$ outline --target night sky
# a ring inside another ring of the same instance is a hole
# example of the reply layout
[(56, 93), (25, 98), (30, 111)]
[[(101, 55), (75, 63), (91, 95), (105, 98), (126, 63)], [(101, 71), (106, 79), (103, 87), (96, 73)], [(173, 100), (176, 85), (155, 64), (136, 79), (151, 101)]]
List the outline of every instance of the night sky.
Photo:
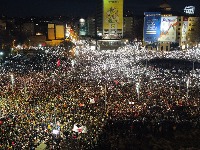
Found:
[[(74, 15), (82, 17), (90, 15), (95, 13), (97, 2), (97, 0), (1, 0), (0, 9), (0, 13), (12, 17), (17, 16), (21, 17), (32, 16), (48, 16), (63, 15), (65, 16)], [(136, 15), (141, 14), (149, 8), (156, 7), (160, 5), (163, 1), (164, 0), (124, 0), (124, 9), (133, 11)], [(191, 5), (196, 7), (196, 8), (195, 12), (199, 14), (200, 7), (199, 0), (168, 0), (168, 1), (172, 8), (174, 10), (183, 12), (184, 7), (187, 6), (191, 6)]]

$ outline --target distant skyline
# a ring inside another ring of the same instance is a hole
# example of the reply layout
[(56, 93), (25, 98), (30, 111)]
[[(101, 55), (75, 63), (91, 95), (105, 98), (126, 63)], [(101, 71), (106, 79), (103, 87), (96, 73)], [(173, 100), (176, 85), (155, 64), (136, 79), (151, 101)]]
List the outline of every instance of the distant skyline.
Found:
[[(0, 13), (10, 17), (18, 17), (39, 16), (54, 16), (59, 15), (66, 16), (70, 16), (70, 15), (83, 17), (88, 16), (95, 14), (97, 5), (97, 0), (1, 0), (0, 7)], [(141, 15), (150, 8), (154, 7), (158, 7), (164, 0), (124, 0), (124, 9), (132, 11), (133, 13), (137, 15)], [(173, 10), (183, 12), (184, 7), (187, 6), (195, 6), (196, 10), (194, 11), (199, 14), (200, 10), (200, 5), (198, 0), (168, 0), (169, 5), (171, 6)]]

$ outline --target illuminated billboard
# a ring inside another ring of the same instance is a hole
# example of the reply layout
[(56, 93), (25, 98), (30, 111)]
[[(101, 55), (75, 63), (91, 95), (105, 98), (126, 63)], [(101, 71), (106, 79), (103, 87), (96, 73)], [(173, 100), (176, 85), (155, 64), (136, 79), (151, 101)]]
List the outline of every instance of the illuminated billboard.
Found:
[(178, 24), (177, 20), (177, 16), (171, 16), (169, 17), (161, 17), (161, 24), (160, 28), (161, 32), (160, 36), (159, 41), (168, 42), (175, 42), (176, 40), (176, 32), (177, 22)]
[(159, 37), (160, 37), (160, 30), (161, 16), (160, 12), (145, 12), (144, 15), (145, 15), (144, 22), (144, 41), (147, 42), (157, 42)]
[(50, 40), (54, 40), (55, 38), (55, 33), (54, 28), (49, 28), (48, 31), (48, 39)]
[(55, 25), (53, 24), (48, 24), (48, 28), (54, 28)]
[(54, 30), (55, 24), (48, 24), (48, 39), (50, 40), (54, 40), (55, 38), (55, 28)]
[(86, 23), (85, 19), (81, 18), (79, 21), (80, 26), (79, 27), (79, 35), (84, 36), (86, 35)]
[(182, 42), (186, 41), (186, 37), (188, 29), (188, 18), (186, 17), (183, 18), (182, 32), (182, 36), (181, 40)]
[(103, 3), (103, 36), (105, 36), (105, 34), (110, 35), (108, 36), (113, 35), (118, 36), (116, 35), (123, 36), (123, 0), (104, 0)]
[(195, 12), (195, 7), (193, 6), (187, 6), (184, 8), (184, 12), (187, 14), (194, 14)]
[(64, 31), (65, 33), (65, 30), (64, 25), (57, 25), (55, 26), (56, 28), (56, 39), (64, 39), (65, 35)]

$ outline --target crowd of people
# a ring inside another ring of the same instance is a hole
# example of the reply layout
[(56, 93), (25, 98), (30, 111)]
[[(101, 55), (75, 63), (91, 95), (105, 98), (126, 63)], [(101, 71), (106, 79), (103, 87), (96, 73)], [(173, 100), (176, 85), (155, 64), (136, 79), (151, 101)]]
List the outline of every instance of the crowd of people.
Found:
[[(173, 67), (166, 69), (162, 67), (150, 64), (149, 60), (160, 57), (193, 60), (193, 51), (179, 52), (167, 52), (163, 53), (151, 51), (148, 51), (144, 48), (138, 49), (134, 46), (128, 45), (125, 47), (115, 50), (101, 51), (91, 50), (87, 44), (82, 44), (85, 46), (76, 47), (75, 57), (66, 58), (63, 47), (43, 48), (44, 53), (39, 55), (43, 58), (36, 62), (37, 59), (29, 59), (35, 62), (30, 64), (19, 59), (14, 66), (1, 66), (0, 83), (0, 117), (0, 149), (36, 149), (43, 142), (48, 149), (97, 149), (99, 144), (105, 148), (112, 149), (122, 146), (123, 141), (118, 142), (119, 136), (123, 136), (131, 134), (142, 137), (147, 134), (158, 135), (163, 135), (172, 133), (176, 130), (187, 130), (191, 128), (200, 128), (200, 117), (199, 80), (199, 75), (200, 71), (197, 67), (192, 70), (182, 69)], [(106, 132), (117, 135), (111, 139), (102, 138)], [(198, 61), (198, 51), (195, 52), (195, 61)], [(19, 69), (16, 67), (20, 65)]]

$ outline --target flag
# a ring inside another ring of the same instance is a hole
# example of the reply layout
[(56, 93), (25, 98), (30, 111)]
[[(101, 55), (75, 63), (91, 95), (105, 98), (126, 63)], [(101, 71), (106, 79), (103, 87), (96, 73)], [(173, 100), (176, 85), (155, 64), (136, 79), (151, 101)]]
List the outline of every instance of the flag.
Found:
[(79, 106), (81, 107), (86, 106), (82, 103), (80, 103)]
[(76, 123), (75, 123), (73, 127), (72, 131), (80, 133), (87, 133), (87, 129), (86, 126), (81, 126)]
[(137, 82), (136, 85), (136, 90), (138, 94), (139, 92), (140, 86), (140, 82)]
[(190, 80), (188, 76), (187, 82), (186, 80), (187, 88), (189, 87)]
[(120, 82), (118, 80), (114, 80), (114, 82), (116, 85)]
[(78, 129), (77, 124), (78, 123), (74, 124), (72, 131), (77, 132), (78, 132)]
[(82, 126), (82, 133), (87, 133), (87, 130), (86, 126)]
[(13, 86), (14, 83), (14, 78), (13, 74), (9, 75), (11, 76), (11, 82)]
[(94, 104), (95, 103), (95, 99), (93, 98), (89, 98), (90, 100), (90, 104)]
[(61, 59), (58, 59), (56, 65), (57, 63), (57, 67), (59, 67), (61, 63), (60, 60)]

